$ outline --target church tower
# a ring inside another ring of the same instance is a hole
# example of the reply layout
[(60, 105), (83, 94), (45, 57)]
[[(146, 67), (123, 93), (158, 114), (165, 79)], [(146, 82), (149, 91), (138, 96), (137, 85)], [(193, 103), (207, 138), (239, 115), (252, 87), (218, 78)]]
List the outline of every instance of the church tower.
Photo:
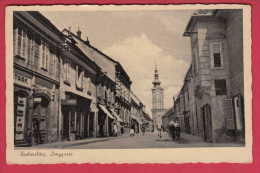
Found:
[(162, 87), (160, 85), (161, 83), (159, 79), (159, 74), (157, 68), (157, 66), (155, 66), (154, 75), (154, 79), (152, 83), (153, 84), (152, 93), (152, 115), (154, 124), (154, 128), (155, 130), (162, 125), (162, 121), (161, 117), (164, 113), (165, 109), (164, 108), (164, 91)]

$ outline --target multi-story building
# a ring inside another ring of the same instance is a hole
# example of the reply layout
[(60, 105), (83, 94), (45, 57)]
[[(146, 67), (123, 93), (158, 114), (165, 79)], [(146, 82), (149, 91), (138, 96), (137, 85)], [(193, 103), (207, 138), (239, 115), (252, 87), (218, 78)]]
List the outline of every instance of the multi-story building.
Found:
[[(110, 100), (108, 104), (104, 105), (102, 101), (99, 98), (98, 103), (101, 114), (104, 114), (98, 117), (106, 117), (108, 123), (102, 124), (106, 121), (99, 121), (98, 128), (102, 136), (104, 132), (106, 137), (111, 135), (111, 127), (114, 120), (117, 121), (119, 128), (122, 133), (129, 131), (130, 123), (130, 113), (131, 105), (130, 92), (131, 82), (130, 78), (120, 63), (111, 58), (90, 44), (89, 40), (83, 40), (81, 37), (81, 33), (79, 30), (77, 35), (71, 34), (74, 39), (77, 43), (77, 47), (88, 57), (98, 65), (102, 70), (103, 78), (106, 78), (106, 80), (101, 80), (104, 90), (107, 95), (107, 99)], [(102, 127), (106, 125), (108, 127)]]
[(203, 137), (205, 141), (213, 142), (228, 141), (234, 136), (240, 136), (242, 140), (244, 139), (243, 108), (243, 37), (242, 10), (197, 10), (191, 18), (183, 35), (191, 38), (192, 56), (192, 65), (191, 65), (189, 78), (185, 83), (190, 89), (190, 95), (195, 95), (191, 98), (190, 107), (193, 119), (189, 119), (192, 129), (192, 133)]
[(14, 69), (14, 141), (16, 146), (27, 145), (35, 145), (57, 141), (59, 137), (59, 114), (60, 100), (59, 96), (60, 80), (60, 47), (63, 43), (63, 36), (47, 19), (37, 12), (28, 12), (22, 11), (20, 12), (14, 12), (13, 21), (13, 47)]
[[(34, 145), (48, 143), (63, 140), (75, 140), (89, 137), (106, 136), (113, 136), (113, 124), (117, 124), (120, 132), (123, 133), (128, 132), (133, 118), (131, 115), (132, 99), (130, 95), (131, 89), (131, 82), (130, 78), (120, 63), (109, 57), (94, 47), (87, 41), (82, 40), (80, 30), (75, 35), (69, 29), (65, 29), (61, 32), (46, 18), (38, 12), (26, 11), (14, 13), (13, 34), (14, 84), (14, 142), (16, 146)], [(143, 104), (140, 103), (137, 111), (139, 116), (142, 112)]]
[(70, 140), (81, 139), (89, 137), (97, 137), (97, 130), (96, 125), (98, 121), (98, 116), (96, 95), (97, 77), (101, 70), (94, 62), (78, 49), (75, 41), (72, 36), (70, 31), (64, 28), (63, 33), (65, 40), (64, 45), (64, 49), (61, 55), (61, 62), (60, 95), (61, 102), (60, 113), (60, 125), (62, 140)]
[(132, 92), (130, 92), (131, 96), (131, 110), (130, 123), (130, 127), (134, 129), (135, 129), (136, 134), (137, 133), (139, 133), (142, 127), (142, 122), (144, 106), (138, 97)]

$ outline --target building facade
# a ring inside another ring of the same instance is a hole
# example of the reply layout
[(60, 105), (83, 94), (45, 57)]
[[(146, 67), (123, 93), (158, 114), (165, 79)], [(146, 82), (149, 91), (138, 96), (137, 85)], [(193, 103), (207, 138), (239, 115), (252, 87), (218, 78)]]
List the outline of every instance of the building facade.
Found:
[(14, 12), (13, 21), (13, 47), (14, 69), (14, 142), (16, 146), (35, 145), (57, 141), (59, 137), (59, 133), (58, 129), (59, 123), (59, 112), (60, 100), (59, 96), (60, 80), (60, 46), (63, 42), (62, 34), (44, 17), (39, 12)]
[(153, 84), (152, 93), (152, 111), (151, 109), (153, 120), (154, 126), (154, 130), (161, 128), (162, 122), (162, 115), (163, 115), (165, 111), (164, 106), (164, 91), (162, 87), (160, 85), (161, 83), (159, 79), (159, 74), (157, 68), (158, 67), (155, 67)]
[(65, 40), (64, 44), (64, 49), (61, 55), (61, 61), (60, 65), (61, 67), (60, 90), (61, 103), (60, 112), (60, 124), (62, 140), (71, 140), (83, 139), (89, 137), (97, 137), (97, 127), (96, 127), (98, 120), (97, 101), (96, 97), (97, 89), (97, 77), (100, 72), (100, 68), (84, 54), (77, 48), (76, 43), (72, 36), (70, 31), (65, 29), (63, 33)]
[(144, 106), (143, 104), (137, 96), (132, 92), (130, 93), (131, 97), (131, 107), (130, 124), (130, 128), (134, 129), (135, 131), (135, 133), (140, 133), (142, 129), (143, 121), (142, 123), (144, 111)]
[(191, 41), (192, 55), (192, 63), (185, 80), (180, 96), (185, 95), (185, 91), (189, 91), (189, 99), (188, 103), (179, 101), (185, 107), (184, 111), (185, 131), (203, 137), (205, 141), (213, 142), (233, 141), (239, 139), (242, 143), (244, 139), (243, 108), (243, 37), (242, 10), (197, 10), (191, 18), (183, 35), (190, 37)]
[[(80, 36), (82, 32), (78, 31), (79, 34), (73, 34), (72, 32), (72, 36), (77, 43), (78, 48), (88, 57), (100, 67), (103, 75), (104, 81), (108, 81), (110, 82), (103, 83), (101, 88), (103, 88), (109, 104), (103, 105), (104, 102), (100, 100), (98, 102), (101, 112), (106, 113), (108, 118), (108, 124), (106, 128), (103, 127), (103, 121), (98, 125), (99, 129), (106, 129), (105, 135), (106, 137), (112, 134), (111, 128), (110, 128), (115, 121), (119, 129), (120, 134), (128, 133), (130, 128), (130, 119), (131, 103), (130, 92), (132, 83), (127, 73), (121, 64), (105, 54), (90, 44), (89, 40), (83, 40)], [(99, 130), (103, 133), (104, 130)], [(98, 94), (101, 90), (98, 90)]]
[(128, 133), (131, 126), (137, 122), (136, 131), (140, 132), (140, 127), (142, 123), (141, 119), (144, 106), (141, 102), (133, 102), (131, 95), (131, 87), (132, 81), (121, 64), (106, 55), (91, 45), (88, 40), (82, 40), (80, 30), (75, 34), (69, 29), (65, 29), (61, 32), (46, 18), (38, 12), (24, 11), (22, 12), (14, 12), (13, 23), (13, 45), (14, 89), (14, 142), (15, 146), (27, 146), (36, 145), (60, 141), (70, 141), (83, 139), (91, 137), (103, 137), (115, 135), (112, 127), (116, 125), (118, 129), (118, 135)]

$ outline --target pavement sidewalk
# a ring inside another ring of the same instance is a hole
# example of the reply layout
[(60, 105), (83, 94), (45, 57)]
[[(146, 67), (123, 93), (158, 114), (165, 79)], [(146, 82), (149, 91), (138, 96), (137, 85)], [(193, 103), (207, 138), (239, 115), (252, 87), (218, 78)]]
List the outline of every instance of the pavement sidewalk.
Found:
[(38, 149), (44, 149), (49, 148), (47, 149), (54, 148), (65, 148), (75, 146), (89, 144), (91, 143), (102, 142), (110, 140), (114, 140), (118, 139), (125, 138), (129, 137), (129, 134), (125, 134), (120, 136), (114, 137), (102, 137), (90, 138), (78, 140), (72, 141), (63, 141), (51, 143), (38, 145), (30, 147), (20, 147), (16, 149), (33, 149), (31, 148)]

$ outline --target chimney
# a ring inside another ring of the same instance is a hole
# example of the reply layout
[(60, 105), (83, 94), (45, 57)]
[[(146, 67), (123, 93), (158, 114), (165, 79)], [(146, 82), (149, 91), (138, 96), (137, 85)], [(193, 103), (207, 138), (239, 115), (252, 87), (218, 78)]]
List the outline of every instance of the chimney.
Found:
[(87, 38), (85, 41), (85, 43), (89, 45), (90, 43), (88, 37)]
[(82, 32), (81, 32), (79, 27), (78, 26), (78, 31), (76, 32), (78, 37), (81, 38), (81, 36)]

